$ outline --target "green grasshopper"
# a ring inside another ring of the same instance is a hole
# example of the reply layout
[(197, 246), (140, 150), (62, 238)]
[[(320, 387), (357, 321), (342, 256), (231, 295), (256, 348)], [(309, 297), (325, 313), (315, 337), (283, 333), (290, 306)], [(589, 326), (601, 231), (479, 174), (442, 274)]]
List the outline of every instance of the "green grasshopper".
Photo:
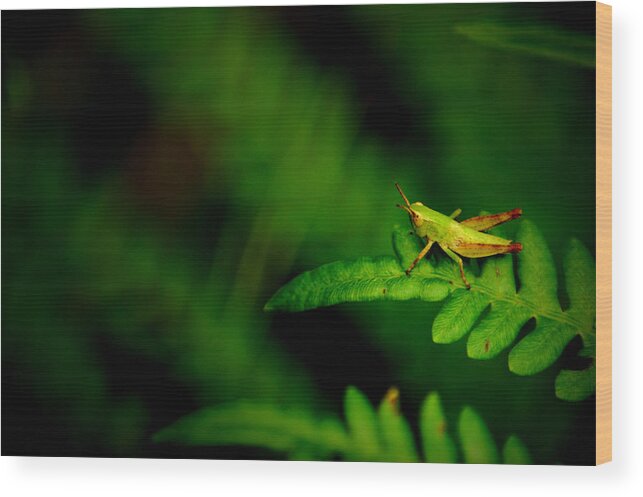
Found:
[(523, 249), (521, 244), (482, 232), (521, 216), (523, 209), (517, 208), (507, 212), (473, 217), (460, 222), (455, 219), (461, 214), (461, 209), (457, 209), (449, 217), (425, 206), (420, 202), (410, 203), (399, 185), (394, 183), (406, 205), (396, 205), (408, 213), (416, 234), (427, 243), (405, 273), (409, 275), (418, 262), (424, 258), (436, 241), (446, 254), (458, 264), (462, 280), (469, 290), (471, 286), (465, 276), (462, 260), (460, 256), (471, 258), (479, 258), (508, 253), (518, 253)]

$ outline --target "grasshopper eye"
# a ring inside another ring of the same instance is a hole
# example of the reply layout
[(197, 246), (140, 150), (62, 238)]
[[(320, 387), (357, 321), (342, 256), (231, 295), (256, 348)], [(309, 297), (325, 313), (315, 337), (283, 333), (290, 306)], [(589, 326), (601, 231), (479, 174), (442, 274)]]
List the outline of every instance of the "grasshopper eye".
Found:
[(413, 211), (412, 217), (412, 221), (414, 225), (415, 226), (417, 227), (421, 226), (424, 222), (423, 218), (419, 215), (414, 212)]

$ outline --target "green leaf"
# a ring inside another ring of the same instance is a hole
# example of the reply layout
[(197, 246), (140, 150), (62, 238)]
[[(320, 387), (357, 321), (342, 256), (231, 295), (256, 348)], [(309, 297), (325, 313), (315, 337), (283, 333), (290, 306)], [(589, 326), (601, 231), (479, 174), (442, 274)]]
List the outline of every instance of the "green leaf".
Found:
[(349, 386), (346, 391), (344, 405), (346, 422), (349, 434), (353, 447), (359, 447), (359, 452), (355, 454), (349, 453), (349, 458), (359, 460), (360, 455), (365, 454), (367, 459), (377, 460), (378, 455), (382, 453), (382, 447), (380, 443), (379, 429), (379, 425), (376, 413), (368, 399), (360, 390), (353, 386)]
[(489, 303), (485, 296), (477, 292), (468, 291), (464, 289), (458, 289), (454, 291), (449, 300), (442, 308), (440, 312), (435, 318), (432, 329), (433, 339), (436, 343), (448, 344), (456, 341), (460, 339), (470, 331), (484, 310), (488, 307)]
[[(477, 359), (491, 359), (513, 345), (522, 328), (532, 319), (536, 327), (509, 351), (508, 368), (517, 375), (533, 375), (549, 367), (558, 359), (569, 342), (579, 334), (582, 339), (586, 357), (593, 358), (595, 346), (595, 262), (587, 249), (578, 240), (571, 240), (564, 257), (565, 286), (570, 300), (569, 309), (563, 310), (558, 298), (557, 274), (553, 258), (541, 233), (530, 221), (522, 220), (516, 237), (523, 245), (523, 251), (516, 256), (519, 282), (517, 286), (512, 255), (493, 256), (480, 260), (481, 270), (479, 276), (466, 267), (465, 271), (472, 286), (470, 291), (466, 289), (459, 276), (457, 265), (446, 257), (421, 260), (409, 277), (403, 271), (417, 255), (421, 248), (415, 235), (407, 229), (396, 227), (393, 233), (393, 247), (396, 257), (363, 258), (352, 261), (331, 263), (300, 275), (281, 288), (266, 304), (266, 310), (298, 311), (347, 302), (418, 299), (430, 302), (447, 299), (434, 321), (432, 329), (433, 340), (437, 343), (452, 343), (469, 334), (467, 342), (467, 356)], [(556, 392), (560, 399), (580, 400), (595, 392), (595, 371), (591, 366), (584, 372), (562, 372), (557, 383)]]
[[(397, 406), (397, 398), (391, 400), (387, 395), (382, 401), (379, 408), (378, 413), (380, 431), (385, 451), (389, 461), (402, 462), (418, 462), (418, 456), (416, 450), (412, 432), (407, 421), (400, 413)], [(389, 392), (393, 391), (397, 393), (397, 389), (391, 389)]]
[(476, 412), (471, 407), (465, 407), (460, 414), (458, 426), (459, 436), (463, 451), (464, 463), (481, 464), (496, 464), (500, 461), (497, 447), (489, 430), (484, 422)]
[(530, 375), (538, 373), (550, 365), (560, 355), (567, 344), (574, 337), (573, 328), (542, 317), (538, 322), (537, 328), (521, 341), (511, 352), (509, 356), (509, 367), (514, 373), (522, 375)]
[(584, 247), (580, 241), (573, 239), (570, 242), (565, 259), (565, 275), (567, 283), (567, 289), (571, 303), (569, 310), (569, 314), (579, 321), (587, 329), (590, 334), (595, 335), (594, 327), (595, 323), (596, 301), (596, 289), (595, 266), (594, 260), (588, 250)]
[(502, 450), (503, 464), (524, 465), (532, 464), (531, 458), (528, 451), (520, 439), (513, 435), (508, 438)]
[[(420, 458), (409, 423), (399, 411), (397, 389), (390, 389), (376, 412), (364, 394), (355, 387), (349, 386), (344, 397), (345, 427), (335, 416), (318, 414), (302, 409), (294, 409), (258, 401), (241, 401), (202, 409), (186, 416), (154, 435), (154, 441), (211, 446), (249, 446), (262, 447), (285, 455), (292, 460), (319, 460), (339, 458), (354, 461), (418, 462)], [(425, 462), (458, 463), (458, 453), (452, 437), (448, 434), (446, 421), (438, 393), (430, 393), (423, 402), (420, 415), (420, 434)], [(498, 449), (485, 423), (472, 408), (468, 407), (461, 412), (458, 427), (464, 462), (485, 463), (499, 462)], [(517, 437), (511, 436), (503, 449), (503, 462), (511, 464), (529, 464), (531, 460), (529, 453)]]
[(270, 311), (279, 310), (295, 312), (347, 302), (361, 302), (379, 300), (399, 300), (420, 299), (430, 301), (442, 300), (448, 293), (448, 286), (440, 280), (406, 276), (396, 259), (392, 257), (382, 257), (374, 258), (365, 257), (352, 261), (330, 263), (300, 275), (280, 289), (268, 302), (263, 309)]
[(422, 444), (424, 456), (427, 462), (438, 463), (453, 463), (457, 461), (457, 453), (455, 443), (447, 431), (447, 424), (439, 396), (436, 392), (432, 392), (425, 399), (421, 407), (420, 418), (420, 429), (422, 437)]
[[(552, 313), (547, 317), (537, 317), (538, 326), (512, 350), (509, 356), (509, 365), (511, 370), (518, 374), (527, 375), (536, 373), (546, 368), (558, 358), (567, 344), (577, 335), (581, 336), (584, 346), (584, 356), (595, 358), (595, 263), (588, 250), (577, 240), (571, 240), (565, 256), (565, 277), (566, 287), (570, 302), (569, 310)], [(591, 366), (586, 370), (575, 372), (562, 371), (556, 381), (556, 393), (559, 398), (567, 400), (581, 400), (595, 392), (595, 370)], [(574, 382), (568, 381), (573, 377)]]
[(583, 400), (593, 393), (595, 389), (596, 372), (594, 363), (589, 368), (582, 370), (563, 370), (558, 376), (555, 383), (556, 395), (561, 399), (569, 401), (578, 401)]
[(296, 453), (313, 450), (317, 457), (327, 457), (348, 446), (348, 438), (339, 421), (333, 418), (317, 419), (312, 413), (298, 409), (285, 409), (278, 406), (256, 402), (242, 401), (225, 405), (205, 408), (188, 415), (157, 433), (154, 437), (155, 442), (180, 442), (188, 445), (211, 446), (240, 445), (264, 447), (279, 452)]

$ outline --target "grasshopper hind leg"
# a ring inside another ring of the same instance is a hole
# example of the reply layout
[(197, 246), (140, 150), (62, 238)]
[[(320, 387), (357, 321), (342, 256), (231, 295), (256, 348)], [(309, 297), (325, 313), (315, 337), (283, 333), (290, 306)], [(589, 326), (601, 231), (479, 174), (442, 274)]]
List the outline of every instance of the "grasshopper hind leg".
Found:
[(510, 211), (494, 214), (478, 216), (461, 221), (462, 225), (469, 227), (477, 231), (486, 231), (494, 227), (522, 216), (522, 209), (517, 208)]

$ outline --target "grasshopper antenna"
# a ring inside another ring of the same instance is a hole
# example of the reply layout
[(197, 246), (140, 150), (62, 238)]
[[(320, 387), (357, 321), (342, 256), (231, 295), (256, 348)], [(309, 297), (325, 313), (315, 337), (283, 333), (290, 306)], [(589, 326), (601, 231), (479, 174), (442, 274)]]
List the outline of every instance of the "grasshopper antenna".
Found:
[(399, 209), (405, 210), (408, 214), (413, 215), (412, 211), (407, 207), (403, 205), (399, 204), (396, 204), (396, 207), (401, 208)]
[(410, 203), (398, 183), (396, 181), (395, 186), (402, 197), (403, 198), (407, 208), (410, 210)]

